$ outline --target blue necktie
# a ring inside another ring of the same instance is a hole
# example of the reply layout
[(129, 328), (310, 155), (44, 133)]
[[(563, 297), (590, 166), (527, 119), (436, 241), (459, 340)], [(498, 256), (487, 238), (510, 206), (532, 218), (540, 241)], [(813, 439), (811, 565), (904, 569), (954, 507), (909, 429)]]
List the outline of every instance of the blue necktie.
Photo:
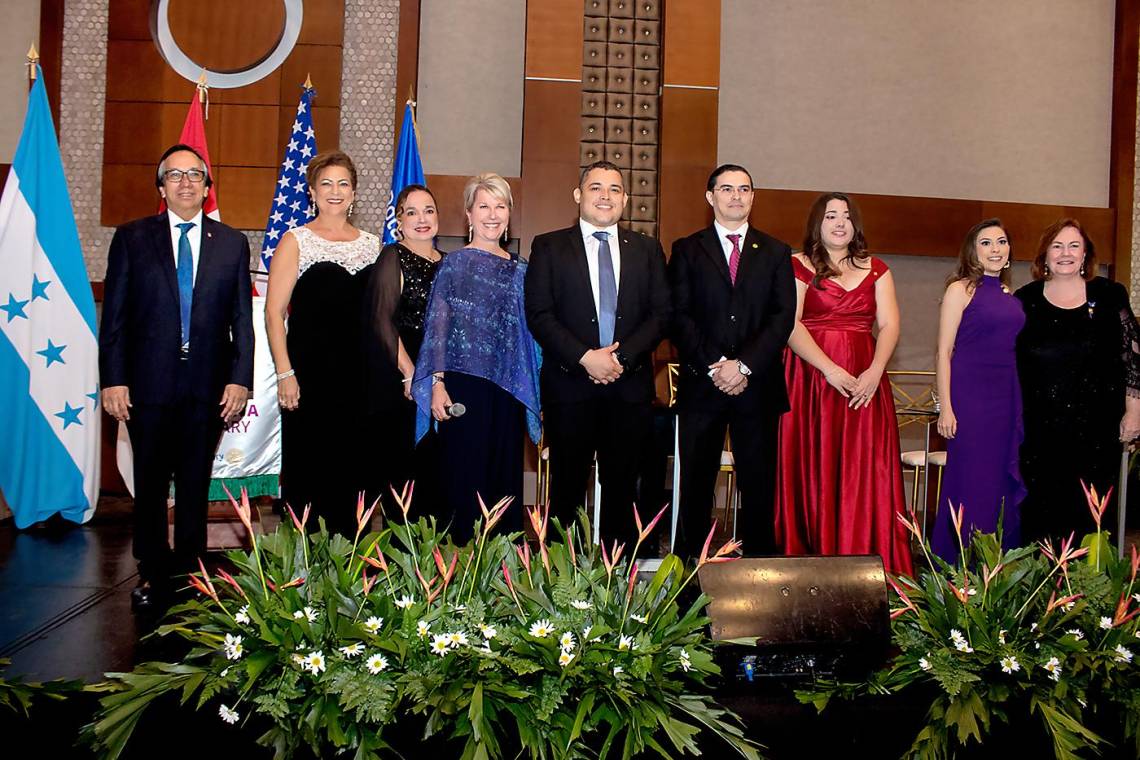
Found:
[(592, 234), (599, 241), (598, 254), (599, 294), (599, 339), (601, 348), (613, 344), (616, 320), (617, 286), (610, 249), (608, 233), (599, 231)]
[(188, 231), (194, 227), (194, 223), (186, 222), (175, 225), (182, 231), (178, 246), (177, 269), (177, 275), (180, 303), (181, 327), (181, 343), (183, 352), (187, 352), (189, 345), (190, 319), (193, 296), (193, 263), (191, 247), (188, 237)]

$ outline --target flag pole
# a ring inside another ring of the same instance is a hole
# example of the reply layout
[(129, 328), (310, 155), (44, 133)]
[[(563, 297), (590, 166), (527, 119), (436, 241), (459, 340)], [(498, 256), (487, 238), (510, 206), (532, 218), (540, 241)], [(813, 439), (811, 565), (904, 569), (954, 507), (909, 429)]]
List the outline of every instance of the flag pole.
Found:
[(27, 54), (27, 62), (29, 82), (29, 89), (35, 81), (37, 77), (36, 69), (38, 61), (40, 57), (37, 51), (34, 43), (32, 43)]
[(203, 119), (208, 120), (209, 99), (208, 98), (208, 80), (206, 71), (203, 69), (197, 82), (197, 90), (199, 102), (204, 105), (205, 110)]

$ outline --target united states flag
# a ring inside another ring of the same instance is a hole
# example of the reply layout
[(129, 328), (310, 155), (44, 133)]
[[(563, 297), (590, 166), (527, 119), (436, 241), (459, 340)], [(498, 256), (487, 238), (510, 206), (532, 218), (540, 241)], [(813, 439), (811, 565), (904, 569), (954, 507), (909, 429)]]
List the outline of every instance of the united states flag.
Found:
[(305, 173), (310, 160), (316, 153), (315, 133), (312, 124), (311, 106), (315, 91), (311, 88), (305, 88), (301, 96), (275, 189), (275, 195), (266, 228), (261, 254), (263, 265), (268, 270), (272, 257), (281, 238), (286, 231), (305, 224), (314, 216), (309, 200)]

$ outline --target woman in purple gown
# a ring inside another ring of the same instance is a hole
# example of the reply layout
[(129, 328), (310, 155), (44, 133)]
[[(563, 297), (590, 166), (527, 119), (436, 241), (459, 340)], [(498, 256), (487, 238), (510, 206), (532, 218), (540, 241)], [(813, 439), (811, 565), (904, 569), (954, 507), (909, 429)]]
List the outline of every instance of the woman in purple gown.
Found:
[(959, 547), (949, 508), (964, 507), (961, 542), (968, 544), (972, 531), (995, 532), (1001, 523), (1002, 545), (1010, 549), (1019, 543), (1019, 506), (1026, 492), (1018, 467), (1019, 448), (1023, 438), (1022, 409), (1015, 350), (1016, 339), (1026, 320), (1021, 304), (1009, 291), (1010, 244), (1000, 219), (987, 219), (975, 225), (967, 234), (961, 248), (957, 270), (950, 280), (941, 305), (937, 360), (937, 387), (942, 406), (936, 428), (947, 441), (947, 463), (932, 539), (933, 550), (951, 564), (959, 558)]

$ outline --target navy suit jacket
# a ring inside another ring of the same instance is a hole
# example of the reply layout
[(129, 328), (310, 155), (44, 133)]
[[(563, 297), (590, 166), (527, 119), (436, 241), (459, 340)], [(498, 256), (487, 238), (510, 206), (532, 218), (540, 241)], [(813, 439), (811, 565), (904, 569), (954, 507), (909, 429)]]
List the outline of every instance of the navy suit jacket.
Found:
[[(673, 339), (682, 363), (677, 400), (681, 407), (709, 411), (728, 408), (777, 414), (789, 410), (782, 356), (795, 322), (796, 295), (788, 245), (750, 226), (742, 245), (736, 283), (731, 282), (727, 261), (714, 227), (706, 228), (674, 242), (669, 267), (674, 306)], [(723, 357), (741, 360), (752, 372), (747, 387), (739, 396), (731, 397), (717, 389), (708, 375), (708, 366)]]
[(181, 359), (181, 322), (176, 267), (167, 212), (158, 215), (139, 219), (116, 229), (110, 248), (99, 337), (101, 386), (128, 386), (132, 403), (160, 404), (177, 402), (178, 374), (187, 372), (192, 399), (217, 404), (227, 383), (252, 389), (254, 341), (248, 240), (242, 233), (203, 215), (199, 259), (195, 280), (189, 339), (189, 358)]
[(572, 227), (536, 236), (532, 244), (526, 279), (525, 300), (528, 327), (543, 351), (541, 378), (543, 404), (574, 403), (612, 393), (627, 402), (650, 402), (655, 395), (652, 354), (659, 342), (666, 336), (670, 315), (670, 298), (663, 251), (657, 240), (630, 230), (619, 229), (620, 274), (614, 338), (625, 361), (623, 374), (611, 385), (595, 385), (578, 361), (587, 350), (599, 348), (597, 315), (581, 229), (577, 221)]

